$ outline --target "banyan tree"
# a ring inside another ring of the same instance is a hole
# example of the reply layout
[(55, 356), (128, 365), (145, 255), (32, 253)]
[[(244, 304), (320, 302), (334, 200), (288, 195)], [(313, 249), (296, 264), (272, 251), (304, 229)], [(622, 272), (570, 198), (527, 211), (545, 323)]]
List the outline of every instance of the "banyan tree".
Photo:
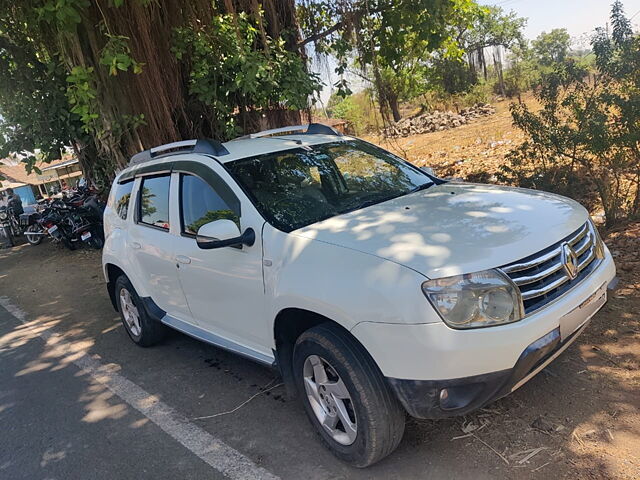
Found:
[[(319, 88), (318, 77), (307, 70), (305, 54), (300, 42), (294, 0), (191, 0), (187, 1), (167, 0), (26, 0), (17, 5), (11, 0), (2, 0), (2, 17), (0, 21), (0, 55), (10, 66), (20, 62), (12, 48), (20, 48), (33, 62), (46, 64), (38, 71), (58, 85), (41, 101), (48, 102), (52, 96), (64, 95), (69, 111), (69, 123), (76, 123), (78, 128), (67, 128), (68, 137), (55, 140), (74, 147), (86, 174), (94, 180), (108, 180), (138, 150), (181, 139), (210, 137), (225, 140), (239, 134), (300, 121), (301, 112), (308, 108), (309, 97)], [(7, 89), (26, 88), (6, 80)], [(46, 65), (58, 74), (47, 73)]]

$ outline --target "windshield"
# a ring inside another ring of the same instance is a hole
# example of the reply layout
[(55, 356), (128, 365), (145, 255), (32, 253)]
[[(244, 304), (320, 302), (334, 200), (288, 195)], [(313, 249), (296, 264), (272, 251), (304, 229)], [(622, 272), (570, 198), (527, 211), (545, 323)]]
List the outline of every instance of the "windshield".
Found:
[(277, 152), (231, 162), (225, 164), (238, 183), (243, 187), (262, 214), (276, 228), (288, 232), (322, 220), (401, 196), (433, 184), (430, 178), (417, 168), (387, 152), (374, 146), (358, 140), (349, 140)]

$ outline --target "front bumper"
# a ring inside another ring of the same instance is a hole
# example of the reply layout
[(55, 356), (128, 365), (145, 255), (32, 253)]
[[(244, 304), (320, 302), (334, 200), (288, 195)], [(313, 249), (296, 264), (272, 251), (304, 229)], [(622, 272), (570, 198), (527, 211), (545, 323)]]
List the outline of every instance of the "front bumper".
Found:
[(409, 414), (414, 417), (435, 419), (467, 414), (509, 394), (538, 373), (565, 350), (581, 333), (582, 333), (591, 318), (562, 342), (560, 335), (560, 329), (556, 328), (527, 347), (523, 352), (513, 368), (506, 370), (451, 380), (421, 381), (388, 378), (390, 385)]
[(481, 329), (453, 330), (443, 323), (406, 325), (365, 322), (357, 325), (352, 332), (371, 354), (408, 412), (413, 416), (421, 418), (440, 418), (466, 414), (508, 394), (519, 387), (541, 370), (573, 342), (606, 300), (606, 288), (615, 276), (615, 266), (608, 250), (602, 264), (577, 286), (547, 307), (523, 320), (507, 325)]

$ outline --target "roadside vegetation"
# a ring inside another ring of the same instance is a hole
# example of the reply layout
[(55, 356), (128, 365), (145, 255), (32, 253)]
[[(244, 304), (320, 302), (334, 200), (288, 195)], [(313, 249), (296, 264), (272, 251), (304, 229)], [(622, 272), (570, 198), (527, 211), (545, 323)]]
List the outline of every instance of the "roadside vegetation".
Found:
[[(322, 0), (286, 1), (202, 0), (179, 2), (171, 0), (28, 0), (21, 2), (0, 0), (0, 157), (22, 153), (27, 170), (35, 169), (38, 160), (48, 162), (58, 157), (61, 147), (72, 146), (88, 178), (106, 188), (117, 170), (125, 166), (131, 156), (142, 149), (186, 138), (213, 138), (225, 140), (260, 129), (301, 122), (301, 116), (321, 88), (319, 76), (308, 69), (307, 60), (311, 52), (338, 57), (340, 73), (353, 61), (382, 73), (417, 48), (432, 51), (450, 42), (447, 27), (476, 6), (473, 0), (438, 1), (354, 0), (333, 3)], [(346, 79), (336, 87), (347, 93)]]
[[(353, 133), (377, 138), (411, 160), (416, 160), (379, 134), (395, 122), (438, 111), (458, 112), (478, 104), (492, 103), (501, 113), (508, 104), (516, 138), (502, 145), (498, 168), (488, 171), (480, 161), (473, 178), (554, 191), (580, 200), (612, 227), (640, 216), (640, 41), (618, 0), (613, 3), (610, 16), (592, 36), (589, 44), (575, 45), (565, 29), (553, 29), (530, 41), (522, 34), (528, 20), (497, 6), (481, 6), (474, 0), (434, 1), (374, 0), (257, 2), (200, 0), (193, 2), (114, 0), (104, 2), (33, 0), (18, 3), (0, 0), (0, 157), (19, 156), (28, 171), (59, 157), (63, 149), (71, 145), (88, 179), (106, 191), (115, 172), (126, 165), (130, 156), (144, 148), (180, 139), (209, 137), (224, 140), (256, 130), (306, 121), (309, 116), (345, 119)], [(318, 101), (323, 79), (309, 68), (311, 57), (335, 66), (334, 92), (328, 102)], [(492, 127), (491, 116), (473, 121)]]
[[(588, 48), (571, 49), (571, 39), (564, 28), (544, 32), (530, 43), (521, 34), (525, 20), (494, 7), (473, 15), (471, 26), (454, 28), (460, 49), (458, 55), (448, 56), (445, 50), (437, 50), (420, 63), (424, 77), (431, 79), (421, 84), (412, 81), (412, 90), (400, 91), (399, 96), (403, 101), (398, 108), (400, 118), (412, 118), (434, 110), (459, 112), (478, 103), (490, 102), (499, 108), (497, 118), (489, 117), (477, 122), (476, 126), (465, 125), (449, 133), (435, 133), (404, 140), (385, 138), (379, 134), (385, 117), (374, 87), (342, 98), (337, 93), (329, 101), (325, 111), (331, 116), (339, 116), (350, 122), (355, 133), (365, 135), (417, 164), (436, 167), (448, 164), (442, 173), (472, 181), (488, 181), (551, 191), (577, 199), (601, 218), (608, 228), (639, 218), (640, 211), (640, 37), (634, 32), (620, 2), (616, 1), (612, 6), (608, 27), (598, 28), (593, 34)], [(469, 150), (459, 151), (471, 132), (476, 132)], [(433, 157), (441, 138), (448, 138), (439, 157)], [(419, 150), (432, 152), (428, 158), (417, 154)], [(381, 111), (378, 115), (372, 114), (376, 107)]]

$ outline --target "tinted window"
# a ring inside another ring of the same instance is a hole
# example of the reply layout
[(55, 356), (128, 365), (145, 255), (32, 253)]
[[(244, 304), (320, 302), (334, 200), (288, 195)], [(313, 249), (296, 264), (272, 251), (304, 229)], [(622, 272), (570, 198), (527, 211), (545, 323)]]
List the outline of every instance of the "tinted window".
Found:
[(227, 204), (216, 192), (211, 186), (199, 177), (187, 174), (182, 174), (180, 188), (182, 224), (184, 233), (195, 234), (202, 225), (220, 219), (230, 219), (239, 224), (238, 217)]
[(268, 221), (281, 230), (288, 232), (333, 216), (339, 215), (398, 197), (432, 185), (431, 179), (418, 169), (388, 152), (361, 141), (351, 140), (318, 145), (305, 149), (293, 149), (230, 162), (225, 165), (252, 198), (257, 207)]
[(170, 176), (164, 174), (163, 176), (149, 177), (143, 178), (140, 189), (139, 204), (139, 214), (140, 222), (169, 230), (169, 198)]
[(111, 206), (118, 216), (124, 220), (127, 216), (130, 200), (132, 190), (134, 182), (130, 181), (123, 184), (116, 184), (114, 187), (114, 193), (112, 198), (112, 202)]

